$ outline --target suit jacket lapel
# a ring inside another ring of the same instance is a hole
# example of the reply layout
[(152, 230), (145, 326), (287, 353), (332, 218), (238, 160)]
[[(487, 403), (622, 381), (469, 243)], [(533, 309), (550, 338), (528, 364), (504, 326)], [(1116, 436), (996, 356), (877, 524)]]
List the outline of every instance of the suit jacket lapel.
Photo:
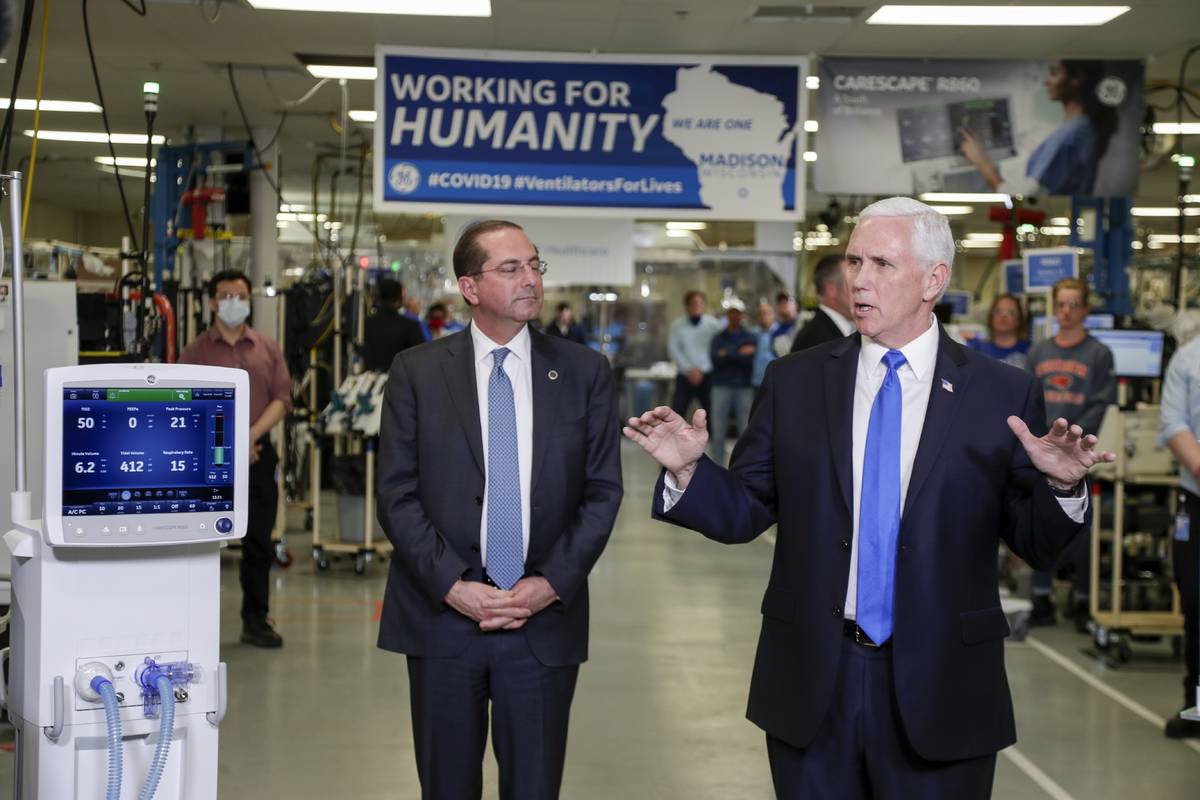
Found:
[[(531, 495), (535, 494), (542, 466), (544, 462), (551, 431), (556, 421), (558, 406), (556, 399), (559, 376), (555, 369), (557, 361), (554, 347), (545, 335), (531, 329), (531, 372), (533, 415), (533, 458), (531, 472)], [(554, 379), (549, 376), (553, 371)]]
[(853, 513), (852, 491), (853, 487), (852, 464), (853, 442), (853, 410), (855, 382), (860, 350), (860, 336), (856, 334), (840, 341), (831, 351), (824, 369), (825, 402), (830, 446), (836, 474), (842, 497), (848, 512)]
[(901, 519), (907, 516), (908, 512), (935, 464), (955, 417), (970, 378), (966, 356), (961, 345), (955, 342), (945, 333), (944, 329), (940, 329), (938, 351), (922, 433), (916, 454)]
[(443, 372), (453, 404), (458, 414), (473, 457), (481, 474), (485, 474), (482, 444), (482, 438), (474, 359), (473, 343), (469, 328), (454, 335), (455, 341), (446, 348), (447, 357), (443, 366)]

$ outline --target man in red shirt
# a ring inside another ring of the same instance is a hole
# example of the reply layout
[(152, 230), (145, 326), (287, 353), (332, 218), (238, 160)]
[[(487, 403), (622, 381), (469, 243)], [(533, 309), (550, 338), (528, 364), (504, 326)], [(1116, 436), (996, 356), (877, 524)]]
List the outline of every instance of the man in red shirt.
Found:
[(240, 579), (243, 592), (242, 614), (243, 624), (242, 643), (277, 649), (284, 641), (268, 621), (269, 573), (274, 556), (271, 535), (275, 522), (279, 491), (274, 476), (279, 459), (269, 439), (269, 433), (291, 408), (291, 379), (281, 349), (276, 341), (250, 327), (247, 321), (250, 314), (251, 283), (242, 271), (228, 270), (216, 274), (208, 284), (209, 306), (213, 314), (213, 324), (184, 349), (179, 362), (242, 369), (248, 373), (250, 386), (250, 452), (248, 525), (242, 548)]

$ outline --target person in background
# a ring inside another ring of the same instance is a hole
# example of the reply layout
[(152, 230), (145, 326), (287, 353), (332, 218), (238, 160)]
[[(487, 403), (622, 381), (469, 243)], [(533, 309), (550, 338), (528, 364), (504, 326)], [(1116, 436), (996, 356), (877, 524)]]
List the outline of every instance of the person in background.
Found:
[(428, 341), (432, 338), (430, 330), (425, 321), (421, 313), (422, 308), (421, 301), (416, 298), (409, 298), (405, 301), (403, 315), (417, 322), (426, 341)]
[[(1200, 415), (1200, 337), (1195, 337), (1177, 351), (1168, 365), (1162, 396), (1160, 431), (1160, 441), (1169, 448), (1179, 465), (1179, 500), (1172, 544), (1172, 566), (1184, 617), (1184, 637), (1183, 648), (1185, 664), (1183, 709), (1200, 707), (1200, 567)], [(1200, 722), (1182, 719), (1177, 715), (1167, 719), (1164, 733), (1169, 738), (1200, 738)]]
[[(1059, 326), (1058, 335), (1035, 344), (1028, 352), (1028, 369), (1043, 386), (1048, 423), (1060, 417), (1072, 420), (1087, 434), (1097, 434), (1107, 406), (1116, 403), (1117, 385), (1112, 352), (1105, 345), (1089, 335), (1084, 325), (1089, 308), (1089, 291), (1086, 282), (1072, 277), (1056, 282), (1052, 292), (1053, 311)], [(1090, 583), (1090, 537), (1080, 537), (1067, 552), (1062, 564), (1073, 568), (1069, 615), (1074, 618), (1077, 630), (1086, 632)], [(1030, 626), (1052, 625), (1056, 623), (1055, 606), (1052, 599), (1054, 571), (1035, 571), (1032, 590), (1034, 606), (1029, 621)]]
[(767, 366), (776, 356), (772, 348), (772, 335), (775, 325), (775, 309), (769, 302), (760, 302), (758, 306), (758, 325), (756, 330), (757, 346), (752, 373), (752, 386), (756, 389), (761, 386)]
[(555, 318), (542, 330), (545, 334), (566, 339), (586, 346), (586, 337), (582, 326), (574, 321), (573, 310), (569, 303), (563, 302), (557, 306)]
[(425, 314), (425, 320), (430, 328), (430, 338), (437, 339), (463, 329), (462, 324), (455, 320), (450, 313), (444, 302), (435, 302)]
[(278, 458), (270, 439), (270, 431), (292, 408), (291, 394), (292, 382), (281, 348), (275, 340), (252, 328), (248, 322), (251, 311), (251, 283), (243, 271), (227, 270), (215, 274), (208, 284), (209, 305), (214, 323), (183, 350), (178, 363), (238, 368), (248, 372), (250, 387), (250, 456), (247, 530), (241, 546), (240, 581), (243, 595), (241, 613), (243, 623), (241, 642), (262, 648), (279, 648), (283, 641), (269, 620), (269, 574), (275, 555), (271, 536), (277, 514), (278, 490), (275, 474)]
[(1018, 299), (1012, 294), (1001, 294), (994, 299), (990, 307), (988, 317), (988, 337), (984, 339), (980, 337), (969, 339), (966, 344), (969, 348), (1022, 369), (1027, 367), (1029, 346), (1027, 325), (1021, 305)]
[(776, 356), (782, 356), (788, 354), (791, 350), (792, 341), (797, 331), (798, 317), (798, 309), (797, 304), (793, 296), (786, 292), (779, 292), (776, 298), (776, 315), (777, 321), (772, 334), (772, 349)]
[(719, 464), (725, 464), (725, 442), (731, 411), (739, 437), (746, 429), (753, 400), (752, 373), (758, 346), (757, 336), (744, 327), (744, 302), (735, 298), (730, 300), (726, 308), (727, 326), (713, 338), (711, 347), (712, 373), (711, 414), (712, 446), (713, 459)]
[[(1185, 660), (1184, 693), (1183, 709), (1200, 707), (1200, 552), (1200, 391), (1200, 337), (1194, 337), (1177, 351), (1168, 365), (1162, 395), (1159, 441), (1168, 447), (1178, 463), (1180, 488), (1172, 544), (1172, 567), (1184, 617), (1183, 651)], [(1167, 719), (1164, 733), (1169, 738), (1200, 738), (1200, 722), (1183, 719), (1176, 715)]]
[(364, 342), (363, 349), (364, 365), (367, 371), (387, 371), (396, 354), (408, 348), (424, 343), (426, 339), (418, 323), (400, 312), (403, 305), (403, 287), (399, 282), (389, 279), (379, 281), (377, 306), (373, 314), (366, 319), (364, 326)]
[(684, 299), (685, 314), (673, 321), (669, 333), (668, 354), (678, 369), (671, 407), (681, 414), (685, 414), (692, 401), (696, 400), (701, 408), (708, 409), (711, 403), (711, 374), (712, 370), (711, 345), (714, 338), (721, 329), (720, 321), (706, 313), (706, 297), (702, 291), (693, 290), (686, 293)]
[(821, 257), (814, 269), (813, 282), (819, 303), (816, 313), (793, 339), (790, 352), (798, 352), (824, 343), (842, 338), (855, 332), (855, 325), (849, 318), (852, 313), (849, 290), (844, 271), (844, 258), (840, 253)]

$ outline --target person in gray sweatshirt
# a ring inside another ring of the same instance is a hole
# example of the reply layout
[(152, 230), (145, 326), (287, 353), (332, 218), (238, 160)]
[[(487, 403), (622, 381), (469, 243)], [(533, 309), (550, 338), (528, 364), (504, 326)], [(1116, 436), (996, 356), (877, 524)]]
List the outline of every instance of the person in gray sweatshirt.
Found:
[[(1117, 384), (1112, 353), (1107, 346), (1088, 334), (1084, 324), (1089, 308), (1089, 291), (1086, 281), (1068, 277), (1055, 284), (1052, 296), (1054, 314), (1059, 326), (1058, 334), (1033, 346), (1028, 353), (1028, 369), (1043, 384), (1048, 424), (1061, 417), (1081, 427), (1085, 434), (1097, 434), (1107, 406), (1116, 403)], [(1077, 630), (1086, 632), (1090, 578), (1090, 537), (1080, 536), (1065, 555), (1062, 563), (1073, 567), (1070, 615), (1074, 618)], [(1034, 605), (1029, 622), (1031, 626), (1056, 624), (1055, 608), (1052, 598), (1054, 572), (1034, 572), (1032, 594)]]

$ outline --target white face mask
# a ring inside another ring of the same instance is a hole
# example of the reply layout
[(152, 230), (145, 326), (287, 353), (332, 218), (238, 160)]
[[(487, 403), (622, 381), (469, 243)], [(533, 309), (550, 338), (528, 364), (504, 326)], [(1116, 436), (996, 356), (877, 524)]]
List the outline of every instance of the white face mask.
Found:
[(237, 298), (227, 298), (219, 302), (218, 317), (227, 325), (231, 327), (238, 327), (247, 319), (251, 312), (251, 307), (248, 301)]

